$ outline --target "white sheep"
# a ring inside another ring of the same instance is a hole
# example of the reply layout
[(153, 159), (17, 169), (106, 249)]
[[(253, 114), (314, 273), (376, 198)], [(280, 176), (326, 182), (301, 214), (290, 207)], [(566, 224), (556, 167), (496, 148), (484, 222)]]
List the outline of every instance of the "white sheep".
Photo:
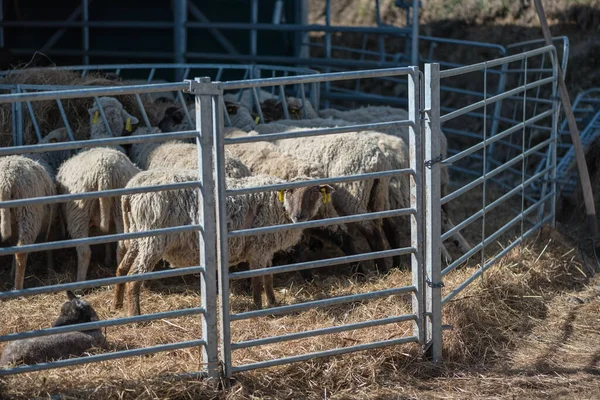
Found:
[[(13, 155), (11, 156), (0, 157), (0, 201), (5, 201), (30, 198), (52, 196), (56, 194), (56, 186), (49, 172), (51, 168), (43, 159), (35, 160), (25, 156)], [(40, 235), (45, 235), (46, 242), (51, 232), (56, 208), (56, 204), (36, 204), (9, 208), (0, 208), (0, 235), (3, 242), (12, 238), (17, 238), (16, 246), (33, 244)], [(16, 253), (13, 263), (14, 287), (18, 290), (23, 289), (24, 278), (28, 255), (27, 253)], [(52, 251), (46, 251), (48, 270), (52, 269)]]
[[(140, 171), (129, 159), (126, 155), (114, 149), (101, 147), (83, 151), (63, 163), (58, 172), (57, 177), (58, 191), (62, 194), (82, 193), (123, 188), (131, 178)], [(62, 204), (62, 214), (65, 220), (69, 235), (74, 239), (87, 238), (96, 227), (103, 233), (109, 233), (112, 224), (116, 233), (123, 233), (123, 224), (119, 197), (102, 197), (97, 199), (85, 199), (66, 202)], [(90, 245), (79, 245), (77, 249), (78, 261), (77, 280), (81, 281), (86, 279), (91, 254)], [(106, 244), (105, 263), (109, 266), (111, 259), (110, 242)], [(121, 258), (125, 249), (118, 247), (117, 254), (117, 263)]]
[[(391, 169), (390, 162), (382, 152), (374, 139), (366, 135), (353, 132), (346, 133), (278, 140), (274, 142), (281, 152), (289, 154), (294, 157), (324, 166), (324, 177), (335, 177), (367, 173), (387, 171)], [(342, 215), (353, 215), (368, 212), (386, 211), (390, 209), (388, 193), (390, 178), (383, 177), (372, 179), (359, 179), (355, 181), (336, 184), (336, 188), (346, 190), (350, 195), (345, 198), (354, 199), (350, 202), (344, 202), (342, 197), (332, 199), (335, 209)], [(370, 238), (370, 245), (375, 250), (389, 250), (390, 246), (382, 230), (384, 225), (390, 221), (376, 219), (379, 234)], [(301, 129), (275, 123), (256, 125), (256, 131), (262, 134), (280, 132), (290, 132), (309, 129)], [(392, 265), (391, 260), (386, 259), (383, 266), (383, 270), (389, 270)]]
[[(265, 192), (241, 195), (227, 198), (228, 231), (280, 224), (305, 221), (314, 217), (323, 202), (334, 191), (329, 185), (322, 185), (283, 191), (283, 193)], [(141, 231), (199, 223), (198, 206), (198, 188), (176, 190), (123, 196), (122, 205), (125, 225), (128, 232)], [(164, 258), (173, 268), (199, 265), (199, 240), (197, 232), (139, 238), (127, 241), (127, 251), (117, 271), (117, 276), (137, 274), (152, 271), (157, 262)], [(302, 233), (301, 228), (249, 237), (229, 238), (229, 264), (234, 265), (247, 261), (253, 269), (270, 267), (274, 253), (291, 247), (299, 241)], [(189, 170), (155, 169), (140, 173), (129, 182), (127, 187), (139, 187), (197, 180), (197, 172)], [(262, 175), (237, 179), (227, 178), (228, 189), (283, 183), (280, 179)], [(142, 281), (127, 284), (129, 315), (140, 315), (139, 294)], [(252, 278), (254, 301), (258, 308), (262, 306), (262, 278)], [(264, 282), (268, 303), (273, 305), (276, 301), (272, 286), (272, 276), (264, 275)], [(115, 286), (113, 308), (122, 307), (124, 284)]]
[[(0, 367), (5, 366), (24, 364), (28, 365), (68, 358), (72, 356), (80, 356), (85, 352), (93, 348), (107, 348), (107, 342), (100, 328), (84, 331), (75, 331), (13, 341), (6, 345), (0, 358)], [(67, 291), (67, 296), (69, 300), (62, 305), (60, 314), (52, 327), (57, 327), (98, 321), (99, 319), (93, 307), (86, 301), (75, 296), (71, 291)]]
[[(198, 169), (198, 148), (196, 144), (187, 143), (177, 140), (163, 142), (149, 142), (132, 144), (129, 151), (129, 154), (133, 162), (140, 168), (145, 170), (159, 168), (163, 167), (177, 169)], [(247, 176), (251, 174), (247, 166), (227, 150), (225, 153), (225, 170), (227, 176), (236, 178)], [(132, 134), (132, 136), (148, 134), (147, 128), (138, 128)], [(152, 128), (150, 134), (161, 133), (160, 129), (156, 128)]]
[[(90, 139), (101, 139), (105, 138), (118, 137), (122, 136), (124, 131), (129, 132), (133, 131), (133, 126), (139, 123), (138, 119), (126, 111), (121, 103), (116, 99), (112, 97), (99, 97), (98, 102), (94, 102), (94, 106), (88, 110), (90, 117)], [(101, 115), (98, 103), (99, 102), (104, 112), (107, 121), (110, 128), (110, 133)], [(122, 146), (113, 146), (125, 154)]]
[[(325, 118), (298, 121), (294, 120), (280, 120), (276, 122), (279, 126), (283, 125), (295, 128), (301, 128), (349, 126), (359, 123), (378, 122), (384, 121), (374, 119), (370, 121), (368, 111), (389, 121), (407, 119), (404, 110), (387, 107), (367, 107), (358, 109), (356, 113), (350, 111), (326, 114), (345, 116), (354, 120), (350, 122), (329, 117)], [(379, 147), (388, 159), (394, 169), (404, 169), (410, 167), (410, 159), (407, 145), (409, 132), (407, 127), (387, 127), (380, 128), (376, 131), (360, 131), (376, 140)], [(409, 178), (405, 176), (395, 176), (391, 178), (389, 196), (391, 209), (410, 207), (408, 192)], [(448, 194), (449, 174), (447, 166), (442, 166), (440, 171), (441, 193), (442, 197)], [(453, 236), (455, 242), (462, 252), (466, 253), (472, 248), (468, 241), (463, 237), (461, 233), (457, 232)], [(442, 205), (442, 231), (446, 232), (452, 229), (454, 225), (447, 212), (447, 207)], [(447, 151), (447, 140), (444, 134), (440, 132), (441, 153), (445, 159)], [(451, 262), (452, 258), (446, 247), (442, 244), (442, 253), (447, 263)], [(396, 222), (395, 227), (396, 234), (395, 245), (401, 244), (400, 237), (406, 236), (396, 229), (400, 225)], [(325, 110), (329, 112), (338, 110)]]

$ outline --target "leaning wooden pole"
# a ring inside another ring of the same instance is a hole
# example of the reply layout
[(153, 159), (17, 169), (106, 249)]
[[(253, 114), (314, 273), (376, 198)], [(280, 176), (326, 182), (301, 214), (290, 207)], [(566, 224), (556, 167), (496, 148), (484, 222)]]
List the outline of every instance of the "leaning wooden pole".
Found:
[[(560, 65), (558, 65), (558, 81), (560, 97), (562, 102), (567, 120), (574, 149), (582, 188), (587, 217), (587, 222), (590, 229), (590, 233), (593, 237), (597, 235), (596, 213), (591, 183), (583, 149), (580, 140), (580, 136), (573, 112), (569, 96), (566, 87)], [(547, 21), (544, 9), (541, 0), (534, 0), (537, 12), (545, 40), (548, 45), (552, 45), (552, 38)]]

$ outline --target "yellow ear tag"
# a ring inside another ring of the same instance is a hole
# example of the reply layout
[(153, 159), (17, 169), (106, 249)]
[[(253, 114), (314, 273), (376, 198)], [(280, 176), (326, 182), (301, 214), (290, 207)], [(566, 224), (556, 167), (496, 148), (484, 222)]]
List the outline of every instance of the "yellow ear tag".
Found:
[(260, 122), (260, 118), (258, 115), (255, 119), (255, 124), (259, 124)]
[(323, 196), (322, 200), (325, 205), (327, 202), (331, 202), (331, 195), (327, 193), (326, 188), (322, 187), (324, 188), (320, 188), (320, 190), (323, 195)]
[(284, 201), (284, 192), (285, 191), (282, 190), (278, 191), (278, 197), (279, 201), (283, 203)]
[(131, 132), (132, 130), (131, 118), (127, 118), (125, 128), (127, 132)]
[(95, 124), (96, 124), (98, 119), (99, 113), (100, 112), (96, 111), (93, 117), (92, 123)]

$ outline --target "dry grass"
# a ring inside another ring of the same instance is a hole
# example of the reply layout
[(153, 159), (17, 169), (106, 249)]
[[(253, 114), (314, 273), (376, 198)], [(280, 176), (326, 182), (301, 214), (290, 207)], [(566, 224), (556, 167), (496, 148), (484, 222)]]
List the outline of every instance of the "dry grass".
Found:
[[(26, 69), (17, 70), (1, 79), (0, 84), (13, 85), (17, 84), (32, 85), (91, 86), (122, 86), (120, 81), (105, 78), (99, 74), (91, 73), (84, 77), (78, 72), (62, 70), (47, 70)], [(93, 106), (93, 98), (63, 99), (62, 101), (68, 120), (77, 140), (89, 139), (89, 115), (87, 110)], [(65, 126), (56, 101), (37, 101), (31, 103), (42, 137), (51, 131)], [(0, 105), (0, 130), (3, 134), (1, 145), (5, 146), (12, 145), (12, 134), (6, 134), (12, 132), (12, 105), (10, 103)], [(38, 143), (32, 119), (25, 104), (23, 104), (23, 111), (25, 115), (23, 124), (24, 144), (31, 144)], [(115, 96), (131, 114), (141, 119), (141, 115), (134, 96), (130, 95)]]
[[(237, 374), (234, 380), (218, 387), (194, 378), (175, 379), (174, 374), (200, 369), (199, 351), (195, 348), (76, 367), (25, 374), (0, 380), (0, 392), (7, 398), (26, 398), (60, 393), (69, 398), (230, 398), (440, 398), (462, 398), (467, 397), (494, 398), (521, 395), (536, 397), (530, 388), (543, 388), (546, 394), (562, 390), (556, 379), (578, 385), (580, 393), (589, 393), (595, 383), (588, 375), (597, 373), (596, 354), (586, 350), (590, 335), (597, 335), (594, 328), (598, 313), (597, 301), (581, 305), (567, 302), (569, 292), (579, 291), (578, 297), (586, 299), (595, 296), (584, 285), (586, 280), (575, 252), (557, 231), (545, 230), (541, 234), (513, 250), (494, 267), (444, 308), (444, 323), (454, 327), (444, 335), (444, 363), (436, 366), (422, 359), (418, 345), (404, 345)], [(232, 323), (233, 341), (281, 334), (408, 313), (410, 297), (394, 296), (388, 298), (301, 312), (293, 315), (255, 319), (250, 323)], [(308, 300), (370, 291), (407, 285), (411, 280), (409, 271), (393, 270), (389, 275), (370, 276), (366, 281), (358, 282), (349, 276), (331, 275), (311, 284), (303, 283), (295, 276), (281, 277), (277, 283), (282, 304), (292, 304)], [(236, 351), (233, 360), (237, 364), (411, 335), (411, 324), (399, 323), (380, 328), (373, 328)], [(113, 349), (135, 348), (198, 338), (201, 332), (199, 316), (152, 321), (144, 325), (107, 328), (106, 333)], [(63, 293), (6, 301), (0, 312), (2, 323), (0, 334), (48, 326), (62, 302)], [(142, 312), (148, 313), (196, 306), (199, 302), (195, 276), (149, 283), (142, 296)], [(124, 316), (123, 312), (109, 312), (111, 291), (102, 287), (85, 295), (104, 319)], [(446, 293), (476, 271), (477, 265), (474, 259), (471, 264), (450, 273), (444, 280)], [(250, 295), (236, 285), (231, 296), (232, 312), (240, 312), (250, 308)], [(551, 379), (555, 367), (572, 372)], [(66, 275), (56, 274), (50, 281), (65, 281)]]

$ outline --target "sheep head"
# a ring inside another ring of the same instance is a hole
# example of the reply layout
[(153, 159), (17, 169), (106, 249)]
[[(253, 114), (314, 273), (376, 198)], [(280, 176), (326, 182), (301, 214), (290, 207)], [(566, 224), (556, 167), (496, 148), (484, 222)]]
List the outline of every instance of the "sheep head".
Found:
[[(332, 186), (326, 184), (322, 185), (318, 185), (295, 188), (278, 192), (279, 200), (283, 202), (284, 208), (290, 219), (295, 223), (307, 221), (315, 217), (321, 206), (331, 201), (331, 195), (335, 190)], [(300, 181), (305, 179), (296, 179)]]
[(111, 131), (114, 137), (122, 136), (124, 131), (131, 132), (133, 126), (139, 123), (138, 119), (126, 111), (121, 103), (116, 99), (112, 97), (100, 97), (95, 103), (93, 107), (87, 110), (90, 116), (90, 127), (99, 124), (105, 124), (100, 113), (100, 107), (102, 107)]
[(75, 295), (71, 291), (67, 291), (68, 301), (62, 305), (60, 314), (56, 321), (54, 322), (53, 327), (77, 324), (96, 321), (99, 319), (95, 311), (89, 303)]

